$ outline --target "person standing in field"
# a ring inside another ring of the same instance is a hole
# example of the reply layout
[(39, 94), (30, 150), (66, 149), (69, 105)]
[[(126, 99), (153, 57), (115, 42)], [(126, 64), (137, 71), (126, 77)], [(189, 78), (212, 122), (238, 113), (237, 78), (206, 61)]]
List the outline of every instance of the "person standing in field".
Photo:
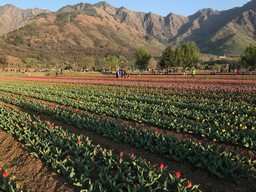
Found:
[(196, 73), (196, 70), (194, 68), (192, 71), (192, 77), (195, 77)]

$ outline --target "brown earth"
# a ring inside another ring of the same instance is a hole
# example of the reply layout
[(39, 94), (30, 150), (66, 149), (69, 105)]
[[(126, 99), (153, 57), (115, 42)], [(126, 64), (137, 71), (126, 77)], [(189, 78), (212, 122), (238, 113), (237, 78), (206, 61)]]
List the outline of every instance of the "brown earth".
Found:
[[(200, 184), (201, 191), (214, 192), (251, 192), (256, 191), (255, 178), (245, 179), (241, 179), (238, 183), (234, 183), (230, 181), (219, 179), (209, 174), (205, 171), (200, 169), (196, 169), (192, 167), (189, 163), (185, 162), (179, 162), (168, 160), (156, 154), (147, 152), (141, 149), (134, 148), (129, 145), (122, 143), (117, 143), (112, 140), (99, 135), (91, 131), (81, 130), (76, 127), (54, 119), (52, 117), (40, 114), (40, 119), (54, 122), (54, 125), (61, 126), (68, 131), (73, 133), (86, 135), (90, 137), (94, 144), (98, 144), (108, 149), (112, 149), (114, 152), (118, 153), (123, 150), (124, 154), (129, 154), (133, 153), (137, 156), (141, 157), (149, 161), (153, 164), (158, 164), (163, 163), (168, 166), (168, 170), (173, 172), (180, 171), (182, 175), (190, 180), (195, 184)], [(42, 180), (42, 178), (38, 177), (30, 177), (30, 179), (26, 178), (25, 181), (29, 181), (29, 183), (38, 182), (37, 179), (43, 184), (35, 188), (38, 189), (44, 189), (44, 183), (50, 183), (46, 179)], [(7, 161), (9, 165), (16, 162), (20, 163), (15, 166), (17, 169), (23, 166), (20, 162), (23, 162), (22, 155), (15, 159), (11, 159)], [(29, 170), (33, 170), (35, 165), (32, 161), (25, 165), (29, 166), (25, 169), (19, 169), (25, 173)], [(65, 183), (62, 179), (56, 176), (57, 181), (56, 185), (58, 186)], [(19, 107), (8, 104), (2, 103), (11, 107), (20, 109)], [(35, 114), (35, 112), (22, 109), (22, 110), (27, 112), (31, 114)], [(18, 180), (19, 177), (16, 173), (16, 169), (14, 172)], [(34, 185), (30, 185), (31, 189), (35, 189)], [(1, 147), (0, 153), (5, 153)], [(43, 190), (46, 191), (50, 191), (54, 188), (49, 188), (49, 190)], [(20, 148), (25, 150), (24, 146)], [(22, 178), (18, 181), (21, 182)], [(3, 144), (0, 142), (0, 146)], [(21, 144), (18, 145), (22, 146)]]

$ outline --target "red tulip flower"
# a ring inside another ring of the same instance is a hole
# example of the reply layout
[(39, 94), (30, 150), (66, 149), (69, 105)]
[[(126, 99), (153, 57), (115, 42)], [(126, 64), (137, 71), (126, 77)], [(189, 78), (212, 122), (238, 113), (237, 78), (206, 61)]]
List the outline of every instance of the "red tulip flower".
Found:
[(191, 188), (192, 186), (192, 182), (188, 181), (188, 183), (187, 187)]
[(121, 151), (119, 155), (120, 155), (121, 158), (123, 156), (123, 152)]
[(78, 145), (80, 145), (82, 144), (82, 141), (78, 140), (77, 144), (78, 142)]
[(132, 160), (133, 159), (134, 159), (135, 156), (133, 152), (131, 155)]
[(181, 172), (176, 172), (175, 174), (177, 178), (180, 178), (181, 174)]
[(3, 172), (3, 177), (8, 177), (9, 173), (6, 171)]
[(163, 163), (160, 163), (159, 167), (161, 170), (165, 168), (163, 167), (165, 167)]

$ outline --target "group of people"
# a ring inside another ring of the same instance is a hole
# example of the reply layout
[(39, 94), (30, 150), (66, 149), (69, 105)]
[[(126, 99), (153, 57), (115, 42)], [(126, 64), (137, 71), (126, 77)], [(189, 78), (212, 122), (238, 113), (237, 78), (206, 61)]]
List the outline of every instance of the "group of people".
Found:
[[(126, 70), (120, 69), (115, 71), (117, 72), (115, 74), (117, 79), (118, 78), (120, 77), (121, 78), (127, 78), (125, 77), (129, 78), (130, 77), (130, 73), (127, 73)], [(192, 76), (190, 77), (195, 77), (196, 73), (196, 71), (194, 68), (191, 72), (191, 74)], [(183, 74), (184, 75), (188, 76), (186, 75), (188, 75), (186, 69)]]
[(120, 69), (116, 71), (116, 78), (120, 78), (118, 77), (123, 78), (130, 77), (130, 74), (129, 73), (127, 74), (126, 70)]

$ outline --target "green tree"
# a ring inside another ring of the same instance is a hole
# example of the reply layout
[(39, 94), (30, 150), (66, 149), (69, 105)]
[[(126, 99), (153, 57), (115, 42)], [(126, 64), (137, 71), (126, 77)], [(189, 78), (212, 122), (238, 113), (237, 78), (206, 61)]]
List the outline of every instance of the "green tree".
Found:
[(177, 47), (175, 50), (174, 54), (175, 56), (175, 65), (179, 67), (183, 67), (184, 65), (184, 59), (185, 55), (184, 57), (184, 52), (182, 51), (180, 47)]
[(195, 67), (196, 64), (199, 60), (199, 55), (200, 53), (198, 48), (195, 43), (196, 42), (184, 42), (180, 47), (180, 53), (179, 53), (181, 57), (180, 59), (181, 59), (180, 63), (182, 64), (184, 68), (188, 67), (190, 68)]
[(135, 63), (136, 67), (141, 70), (144, 70), (148, 68), (148, 65), (151, 58), (151, 56), (148, 52), (146, 48), (142, 47), (141, 47), (137, 49), (135, 55), (136, 60)]
[(167, 68), (174, 67), (176, 63), (176, 61), (175, 52), (171, 46), (167, 46), (162, 55), (160, 63), (161, 68)]
[(256, 67), (256, 45), (251, 44), (251, 45), (248, 46), (245, 50), (244, 54), (241, 59), (243, 63), (244, 63), (246, 67), (250, 68), (250, 70), (254, 70)]
[(194, 42), (184, 42), (181, 46), (176, 48), (175, 50), (170, 46), (166, 47), (166, 48), (163, 53), (161, 58), (160, 65), (162, 68), (181, 67), (185, 68), (189, 67), (190, 68), (195, 67), (195, 66), (199, 60), (199, 50)]
[(115, 56), (112, 55), (110, 56), (106, 59), (106, 67), (110, 69), (111, 71), (114, 70), (118, 69), (119, 65), (119, 59)]

